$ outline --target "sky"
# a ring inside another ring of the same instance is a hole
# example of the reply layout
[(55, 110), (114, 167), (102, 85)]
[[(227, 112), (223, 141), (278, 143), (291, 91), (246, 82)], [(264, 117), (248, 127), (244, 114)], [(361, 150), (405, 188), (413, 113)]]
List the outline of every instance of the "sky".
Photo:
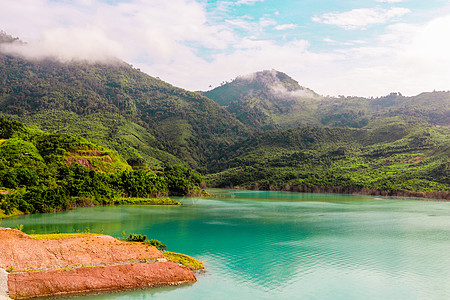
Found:
[(284, 72), (305, 86), (323, 95), (366, 96), (383, 96), (395, 91), (410, 96), (435, 90), (450, 90), (450, 0), (230, 0), (226, 1), (208, 0), (0, 0), (0, 29), (26, 42), (26, 45), (15, 45), (3, 50), (33, 58), (55, 57), (62, 61), (81, 59), (93, 62), (110, 62), (112, 57), (118, 57), (152, 76), (160, 78), (176, 86), (195, 91), (210, 89), (236, 77), (258, 71), (275, 69)]

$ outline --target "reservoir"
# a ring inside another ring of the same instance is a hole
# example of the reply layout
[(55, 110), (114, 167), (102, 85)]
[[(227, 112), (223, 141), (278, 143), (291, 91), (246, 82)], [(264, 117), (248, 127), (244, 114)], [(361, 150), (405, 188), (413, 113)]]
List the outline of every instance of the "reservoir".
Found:
[(80, 208), (70, 211), (52, 214), (29, 215), (2, 220), (1, 227), (23, 226), (23, 232), (30, 233), (76, 232), (87, 231), (112, 235), (118, 238), (131, 233), (142, 234), (165, 243), (168, 251), (184, 253), (203, 261), (207, 270), (197, 275), (198, 282), (190, 285), (78, 296), (74, 299), (274, 299), (450, 299), (450, 203), (446, 202), (350, 195), (224, 190), (208, 190), (216, 197), (192, 198), (177, 198), (183, 206), (115, 206)]

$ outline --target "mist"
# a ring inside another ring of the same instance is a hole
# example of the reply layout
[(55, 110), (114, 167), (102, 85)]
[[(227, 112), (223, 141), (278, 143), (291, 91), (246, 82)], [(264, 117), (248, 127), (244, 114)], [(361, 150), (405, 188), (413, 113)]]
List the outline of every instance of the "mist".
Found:
[(313, 98), (317, 97), (313, 91), (306, 89), (303, 88), (291, 91), (286, 89), (286, 88), (281, 82), (277, 82), (270, 86), (270, 89), (273, 95), (280, 98)]
[(74, 28), (70, 29), (58, 28), (51, 30), (45, 31), (40, 39), (23, 42), (19, 40), (0, 44), (0, 52), (7, 54), (33, 60), (52, 59), (62, 62), (81, 61), (92, 63), (110, 63), (117, 62), (119, 57), (124, 56), (125, 52), (124, 47), (118, 42), (108, 38), (104, 32), (95, 28)]

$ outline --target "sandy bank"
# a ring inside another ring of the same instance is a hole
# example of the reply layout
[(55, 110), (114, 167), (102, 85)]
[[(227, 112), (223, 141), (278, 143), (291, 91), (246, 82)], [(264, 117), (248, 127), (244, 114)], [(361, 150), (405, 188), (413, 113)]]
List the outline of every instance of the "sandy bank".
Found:
[[(8, 271), (8, 286), (11, 299), (22, 299), (35, 297), (109, 290), (127, 289), (150, 286), (170, 285), (196, 281), (194, 274), (189, 269), (172, 262), (167, 262), (162, 253), (153, 246), (137, 243), (123, 242), (109, 236), (97, 235), (80, 235), (58, 236), (54, 239), (36, 239), (18, 230), (0, 230), (0, 267)], [(0, 296), (2, 291), (0, 281)]]

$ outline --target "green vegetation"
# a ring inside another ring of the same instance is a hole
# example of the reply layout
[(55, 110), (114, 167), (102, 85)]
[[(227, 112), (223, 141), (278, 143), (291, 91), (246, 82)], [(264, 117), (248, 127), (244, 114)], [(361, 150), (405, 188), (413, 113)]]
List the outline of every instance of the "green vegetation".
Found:
[(302, 87), (294, 80), (284, 73), (273, 70), (254, 73), (247, 76), (239, 77), (232, 81), (203, 94), (236, 115), (239, 120), (255, 130), (265, 130), (294, 128), (300, 126), (327, 126), (361, 128), (367, 125), (396, 122), (405, 122), (427, 123), (435, 125), (450, 126), (450, 91), (425, 93), (412, 97), (406, 97), (398, 93), (392, 93), (384, 97), (374, 98), (348, 97), (340, 96), (336, 98), (320, 96), (307, 88)]
[(10, 266), (10, 267), (6, 269), (6, 272), (11, 273), (13, 273), (15, 269), (14, 266)]
[(222, 165), (218, 165), (218, 170), (229, 167), (225, 170), (208, 176), (210, 184), (219, 187), (240, 187), (254, 189), (314, 192), (366, 193), (375, 194), (416, 196), (421, 197), (450, 198), (450, 169), (449, 165), (450, 149), (450, 128), (398, 123), (372, 129), (316, 128), (302, 128), (285, 131), (274, 131), (258, 135), (224, 154)]
[(0, 111), (4, 116), (50, 132), (68, 133), (83, 137), (97, 144), (116, 150), (134, 167), (157, 169), (169, 164), (179, 164), (205, 170), (205, 164), (212, 155), (231, 143), (247, 136), (249, 132), (247, 128), (229, 113), (211, 100), (199, 94), (181, 89), (146, 74), (121, 61), (109, 64), (92, 64), (81, 62), (60, 63), (52, 60), (30, 61), (0, 53)]
[[(423, 93), (414, 97), (405, 97), (398, 93), (392, 93), (386, 97), (374, 98), (348, 97), (324, 98), (301, 86), (286, 74), (272, 70), (241, 77), (203, 94), (220, 104), (257, 132), (244, 141), (236, 143), (223, 151), (210, 168), (209, 185), (219, 187), (238, 187), (254, 189), (318, 192), (360, 193), (445, 198), (450, 198), (449, 146), (450, 142), (450, 92)], [(278, 130), (281, 128), (293, 128), (288, 130)]]
[(51, 234), (31, 234), (29, 235), (31, 238), (40, 240), (41, 239), (67, 239), (81, 237), (94, 236), (98, 236), (103, 234), (89, 233), (53, 233)]
[(142, 236), (141, 234), (137, 234), (131, 233), (126, 240), (126, 241), (131, 242), (140, 242), (153, 246), (162, 251), (165, 251), (167, 247), (164, 243), (163, 245), (159, 240), (154, 239), (148, 240), (146, 235)]
[[(207, 176), (209, 186), (303, 191), (387, 194), (449, 198), (450, 91), (423, 93), (414, 97), (404, 97), (399, 92), (378, 98), (346, 97), (323, 97), (300, 85), (286, 74), (272, 70), (241, 77), (203, 94), (215, 101), (198, 94), (181, 89), (145, 74), (122, 61), (106, 64), (92, 64), (74, 61), (63, 63), (49, 59), (32, 61), (0, 53), (0, 115), (8, 119), (0, 121), (0, 217), (24, 213), (57, 211), (77, 206), (116, 204), (150, 203), (152, 198), (203, 194), (204, 182), (198, 172)], [(0, 32), (0, 43), (10, 42), (15, 39)], [(19, 120), (29, 127), (10, 120)]]
[(114, 199), (114, 204), (117, 205), (169, 205), (180, 205), (182, 204), (178, 201), (168, 198), (120, 198), (118, 199)]
[(134, 170), (114, 151), (92, 144), (84, 139), (67, 134), (51, 134), (35, 129), (31, 129), (24, 126), (19, 122), (0, 119), (0, 137), (3, 141), (0, 146), (0, 185), (2, 191), (0, 195), (0, 212), (2, 217), (26, 213), (49, 212), (69, 209), (73, 207), (114, 204), (179, 204), (167, 198), (157, 199), (152, 198), (173, 195), (200, 194), (201, 190), (198, 186), (202, 180), (199, 174), (187, 168), (180, 166), (166, 166), (162, 172), (155, 172), (140, 169)]
[(126, 241), (133, 242), (145, 242), (147, 238), (147, 236), (146, 235), (142, 236), (141, 234), (136, 234), (132, 233), (127, 237)]
[(167, 246), (166, 245), (161, 243), (160, 241), (155, 239), (151, 239), (150, 241), (147, 240), (146, 242), (160, 250), (164, 252), (167, 248)]
[(204, 269), (204, 266), (202, 262), (191, 257), (187, 255), (182, 254), (173, 252), (165, 251), (164, 255), (168, 260), (176, 263), (181, 264), (192, 270), (199, 270)]
[(15, 208), (13, 210), (9, 211), (9, 214), (6, 214), (1, 208), (0, 211), (0, 220), (6, 218), (22, 215), (24, 214), (24, 213)]
[(236, 79), (229, 83), (224, 84), (210, 91), (202, 93), (207, 97), (215, 101), (237, 117), (238, 120), (255, 130), (269, 130), (281, 128), (290, 128), (305, 125), (320, 125), (320, 122), (313, 116), (318, 107), (318, 102), (323, 98), (311, 90), (301, 86), (294, 80), (284, 73), (273, 70), (259, 72), (246, 76), (237, 77)]

